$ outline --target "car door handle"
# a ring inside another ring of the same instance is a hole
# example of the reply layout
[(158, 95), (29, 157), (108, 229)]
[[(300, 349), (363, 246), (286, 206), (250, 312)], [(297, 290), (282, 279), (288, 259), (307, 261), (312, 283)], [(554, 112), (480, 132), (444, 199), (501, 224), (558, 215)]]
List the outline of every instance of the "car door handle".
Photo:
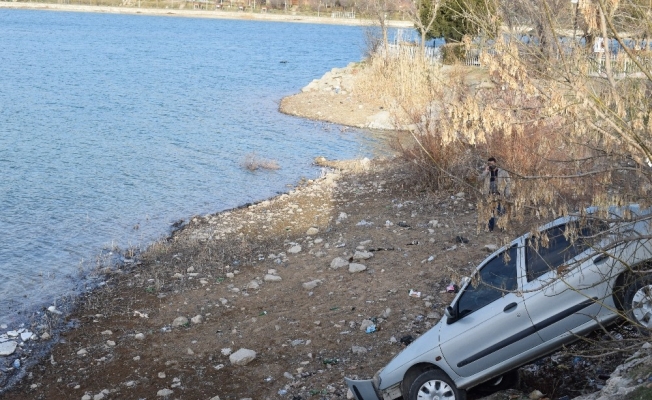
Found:
[(606, 261), (609, 257), (610, 256), (606, 254), (602, 254), (594, 258), (593, 261), (594, 264), (598, 264), (603, 262)]
[(511, 303), (506, 306), (505, 307), (503, 311), (506, 312), (511, 310), (517, 307), (517, 303), (516, 302), (512, 302), (514, 303)]

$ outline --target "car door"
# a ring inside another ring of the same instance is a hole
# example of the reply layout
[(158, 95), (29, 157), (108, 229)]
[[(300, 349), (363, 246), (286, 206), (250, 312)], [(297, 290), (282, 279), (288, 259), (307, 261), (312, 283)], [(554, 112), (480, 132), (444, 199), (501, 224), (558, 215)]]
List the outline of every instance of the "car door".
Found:
[(544, 342), (555, 340), (563, 341), (572, 339), (573, 334), (586, 329), (595, 324), (595, 318), (600, 313), (603, 301), (607, 295), (609, 287), (609, 279), (608, 256), (596, 252), (591, 245), (582, 241), (581, 236), (571, 240), (573, 226), (566, 226), (574, 222), (567, 222), (542, 231), (539, 235), (527, 238), (524, 247), (526, 266), (526, 281), (523, 288), (525, 306), (536, 330)]
[(461, 376), (470, 376), (491, 368), (542, 343), (535, 331), (523, 303), (523, 298), (519, 290), (519, 282), (522, 269), (522, 247), (517, 243), (506, 250), (490, 258), (479, 267), (469, 284), (465, 286), (452, 305), (455, 318), (448, 318), (440, 331), (440, 346), (443, 356), (454, 372)]

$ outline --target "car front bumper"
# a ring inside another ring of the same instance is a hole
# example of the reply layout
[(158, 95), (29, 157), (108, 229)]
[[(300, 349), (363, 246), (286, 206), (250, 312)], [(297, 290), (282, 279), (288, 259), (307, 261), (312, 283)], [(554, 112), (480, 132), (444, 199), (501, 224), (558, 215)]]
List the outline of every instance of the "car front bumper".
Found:
[(345, 377), (345, 381), (350, 390), (353, 394), (356, 400), (381, 400), (381, 397), (379, 397), (373, 385), (373, 380), (352, 380)]

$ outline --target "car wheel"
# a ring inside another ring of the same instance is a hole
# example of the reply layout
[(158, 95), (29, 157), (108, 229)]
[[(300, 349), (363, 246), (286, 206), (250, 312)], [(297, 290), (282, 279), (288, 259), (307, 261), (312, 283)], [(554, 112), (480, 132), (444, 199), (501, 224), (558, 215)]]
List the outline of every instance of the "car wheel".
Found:
[(637, 327), (642, 333), (649, 334), (652, 332), (652, 276), (643, 276), (633, 281), (627, 288), (625, 295), (625, 309), (628, 317)]
[(496, 392), (506, 390), (514, 387), (518, 385), (520, 381), (520, 377), (518, 368), (513, 370), (509, 371), (498, 377), (484, 383), (480, 385), (473, 389), (474, 393), (476, 391), (481, 394), (485, 396)]
[(453, 382), (444, 372), (437, 370), (430, 370), (419, 375), (409, 388), (408, 400), (466, 400), (466, 392), (457, 388)]

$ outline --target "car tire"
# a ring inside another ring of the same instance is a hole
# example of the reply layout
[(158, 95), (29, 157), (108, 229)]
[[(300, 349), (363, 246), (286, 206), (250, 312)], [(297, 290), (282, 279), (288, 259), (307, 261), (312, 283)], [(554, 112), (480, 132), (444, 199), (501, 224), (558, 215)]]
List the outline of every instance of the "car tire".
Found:
[(485, 396), (501, 391), (509, 389), (517, 386), (520, 382), (520, 376), (518, 368), (513, 370), (509, 371), (498, 377), (484, 383), (474, 388), (472, 392), (477, 392)]
[(407, 400), (431, 400), (435, 399), (442, 400), (466, 400), (466, 391), (458, 389), (454, 383), (443, 371), (437, 370), (428, 370), (419, 375), (410, 386), (409, 392)]
[(648, 275), (637, 278), (627, 285), (624, 297), (624, 304), (626, 315), (632, 324), (642, 333), (648, 335), (652, 332), (652, 275)]

